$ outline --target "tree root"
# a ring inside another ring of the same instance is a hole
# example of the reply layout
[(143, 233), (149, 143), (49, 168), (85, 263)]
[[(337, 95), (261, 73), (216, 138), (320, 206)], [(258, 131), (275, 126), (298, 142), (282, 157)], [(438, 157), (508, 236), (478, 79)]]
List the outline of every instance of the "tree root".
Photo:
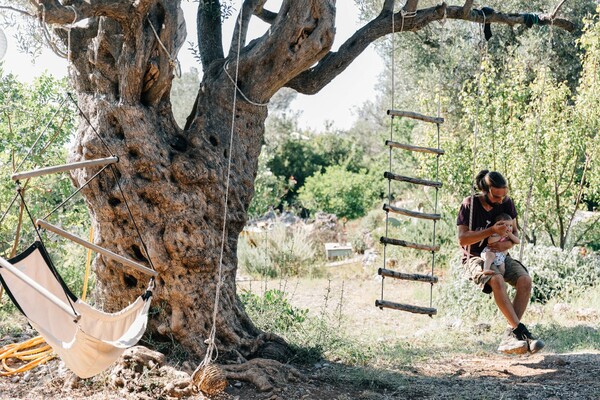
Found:
[(264, 392), (274, 391), (285, 386), (289, 382), (296, 382), (304, 378), (303, 374), (293, 367), (275, 360), (259, 358), (248, 361), (244, 364), (224, 365), (221, 366), (226, 376), (230, 380), (237, 380), (251, 383), (256, 386), (259, 391)]

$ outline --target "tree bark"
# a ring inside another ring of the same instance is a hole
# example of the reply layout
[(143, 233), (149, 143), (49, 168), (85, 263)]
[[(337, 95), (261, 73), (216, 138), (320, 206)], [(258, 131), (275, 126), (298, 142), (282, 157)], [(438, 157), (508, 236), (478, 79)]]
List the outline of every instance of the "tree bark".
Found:
[[(315, 93), (342, 71), (374, 40), (391, 32), (386, 20), (391, 14), (388, 1), (380, 16), (353, 35), (336, 53), (330, 52), (335, 32), (335, 0), (284, 0), (278, 13), (263, 9), (264, 0), (245, 0), (240, 35), (233, 38), (231, 55), (224, 57), (221, 41), (220, 20), (213, 14), (220, 4), (217, 0), (200, 1), (198, 15), (199, 47), (204, 73), (196, 101), (184, 130), (180, 129), (174, 120), (169, 97), (176, 55), (185, 38), (179, 0), (104, 0), (71, 2), (69, 7), (56, 0), (30, 0), (48, 23), (68, 26), (75, 19), (86, 25), (71, 28), (71, 78), (83, 116), (70, 156), (74, 162), (116, 155), (119, 159), (111, 174), (103, 174), (82, 191), (91, 211), (95, 243), (158, 270), (149, 328), (152, 334), (175, 340), (199, 356), (204, 354), (212, 325), (213, 309), (218, 288), (221, 292), (216, 315), (216, 341), (221, 357), (240, 361), (254, 357), (278, 340), (257, 330), (236, 297), (237, 239), (247, 220), (247, 211), (254, 192), (254, 184), (267, 114), (264, 104), (284, 85), (306, 93)], [(99, 255), (94, 261), (105, 308), (111, 312), (124, 307), (145, 289), (148, 278)], [(416, 30), (444, 17), (478, 21), (478, 15), (444, 5), (418, 11), (405, 25), (406, 30)], [(251, 13), (272, 24), (268, 33), (246, 44), (245, 31)], [(82, 186), (98, 169), (92, 168), (72, 173), (74, 185)], [(494, 14), (487, 22), (520, 23), (519, 17)], [(66, 32), (57, 30), (67, 43)], [(393, 18), (401, 19), (400, 11)]]

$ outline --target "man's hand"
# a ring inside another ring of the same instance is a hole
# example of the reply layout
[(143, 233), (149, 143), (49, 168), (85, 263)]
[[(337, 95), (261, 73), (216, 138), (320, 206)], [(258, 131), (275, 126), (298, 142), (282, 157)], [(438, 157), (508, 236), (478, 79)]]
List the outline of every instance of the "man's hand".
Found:
[(498, 221), (491, 227), (494, 234), (498, 234), (498, 235), (503, 237), (506, 236), (507, 230), (508, 232), (508, 227), (505, 222), (506, 221)]
[(512, 241), (506, 241), (501, 242), (489, 243), (487, 247), (492, 251), (495, 252), (503, 252), (508, 250), (512, 248), (514, 244)]

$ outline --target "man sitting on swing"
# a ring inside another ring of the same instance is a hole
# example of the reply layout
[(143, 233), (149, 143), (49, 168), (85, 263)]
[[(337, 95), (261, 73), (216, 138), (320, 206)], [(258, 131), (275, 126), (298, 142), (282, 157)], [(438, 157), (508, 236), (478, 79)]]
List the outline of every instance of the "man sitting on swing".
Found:
[[(514, 203), (507, 195), (507, 181), (499, 172), (483, 170), (476, 176), (476, 185), (481, 193), (465, 198), (462, 202), (457, 219), (459, 243), (463, 249), (463, 263), (470, 273), (471, 280), (479, 286), (484, 293), (492, 293), (497, 306), (507, 320), (509, 325), (499, 346), (497, 351), (508, 354), (522, 354), (528, 351), (535, 353), (544, 347), (543, 341), (534, 338), (521, 320), (529, 302), (532, 288), (532, 280), (526, 268), (518, 261), (506, 255), (504, 276), (500, 274), (484, 274), (484, 261), (480, 252), (487, 246), (492, 252), (505, 252), (515, 244), (511, 241), (498, 241), (494, 243), (488, 243), (488, 238), (493, 235), (505, 236), (508, 227), (503, 222), (493, 223), (499, 214), (506, 213), (512, 218), (514, 236), (518, 236), (516, 220), (517, 214)], [(506, 282), (515, 287), (516, 293), (512, 303), (506, 290)]]

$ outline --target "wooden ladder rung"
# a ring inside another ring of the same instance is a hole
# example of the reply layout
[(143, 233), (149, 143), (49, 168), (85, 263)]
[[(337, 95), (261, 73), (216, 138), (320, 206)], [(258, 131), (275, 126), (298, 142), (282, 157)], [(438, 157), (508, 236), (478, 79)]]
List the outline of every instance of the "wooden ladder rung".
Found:
[(428, 307), (423, 307), (410, 305), (406, 304), (396, 303), (388, 301), (382, 300), (376, 300), (375, 305), (381, 309), (386, 308), (394, 309), (413, 313), (422, 314), (426, 314), (431, 316), (437, 314), (437, 309)]
[(390, 147), (403, 149), (416, 152), (430, 153), (440, 155), (446, 154), (443, 149), (424, 147), (407, 144), (396, 142), (390, 140), (386, 140), (385, 145)]
[(11, 178), (15, 181), (61, 172), (69, 171), (75, 169), (92, 167), (97, 166), (101, 166), (118, 162), (118, 157), (108, 157), (99, 159), (82, 161), (69, 164), (60, 165), (36, 169), (34, 170), (13, 174)]
[(419, 250), (431, 251), (434, 252), (439, 251), (440, 247), (436, 245), (437, 246), (433, 246), (427, 245), (414, 243), (401, 240), (384, 237), (380, 237), (380, 242), (384, 244), (388, 244), (400, 246), (407, 247)]
[(441, 214), (432, 214), (419, 212), (405, 209), (385, 204), (384, 203), (383, 208), (386, 212), (391, 212), (415, 218), (434, 220), (438, 220), (441, 218)]
[(397, 279), (414, 281), (434, 283), (438, 283), (438, 277), (436, 276), (420, 274), (412, 274), (404, 273), (382, 268), (378, 268), (378, 274), (385, 277), (389, 277)]
[(393, 117), (403, 117), (420, 120), (426, 122), (438, 124), (442, 124), (444, 121), (444, 119), (440, 117), (433, 117), (420, 114), (414, 112), (397, 110), (387, 110), (387, 114)]
[(410, 177), (394, 174), (390, 172), (385, 172), (384, 177), (388, 179), (422, 185), (435, 187), (438, 188), (443, 187), (441, 182), (425, 180), (417, 178)]

